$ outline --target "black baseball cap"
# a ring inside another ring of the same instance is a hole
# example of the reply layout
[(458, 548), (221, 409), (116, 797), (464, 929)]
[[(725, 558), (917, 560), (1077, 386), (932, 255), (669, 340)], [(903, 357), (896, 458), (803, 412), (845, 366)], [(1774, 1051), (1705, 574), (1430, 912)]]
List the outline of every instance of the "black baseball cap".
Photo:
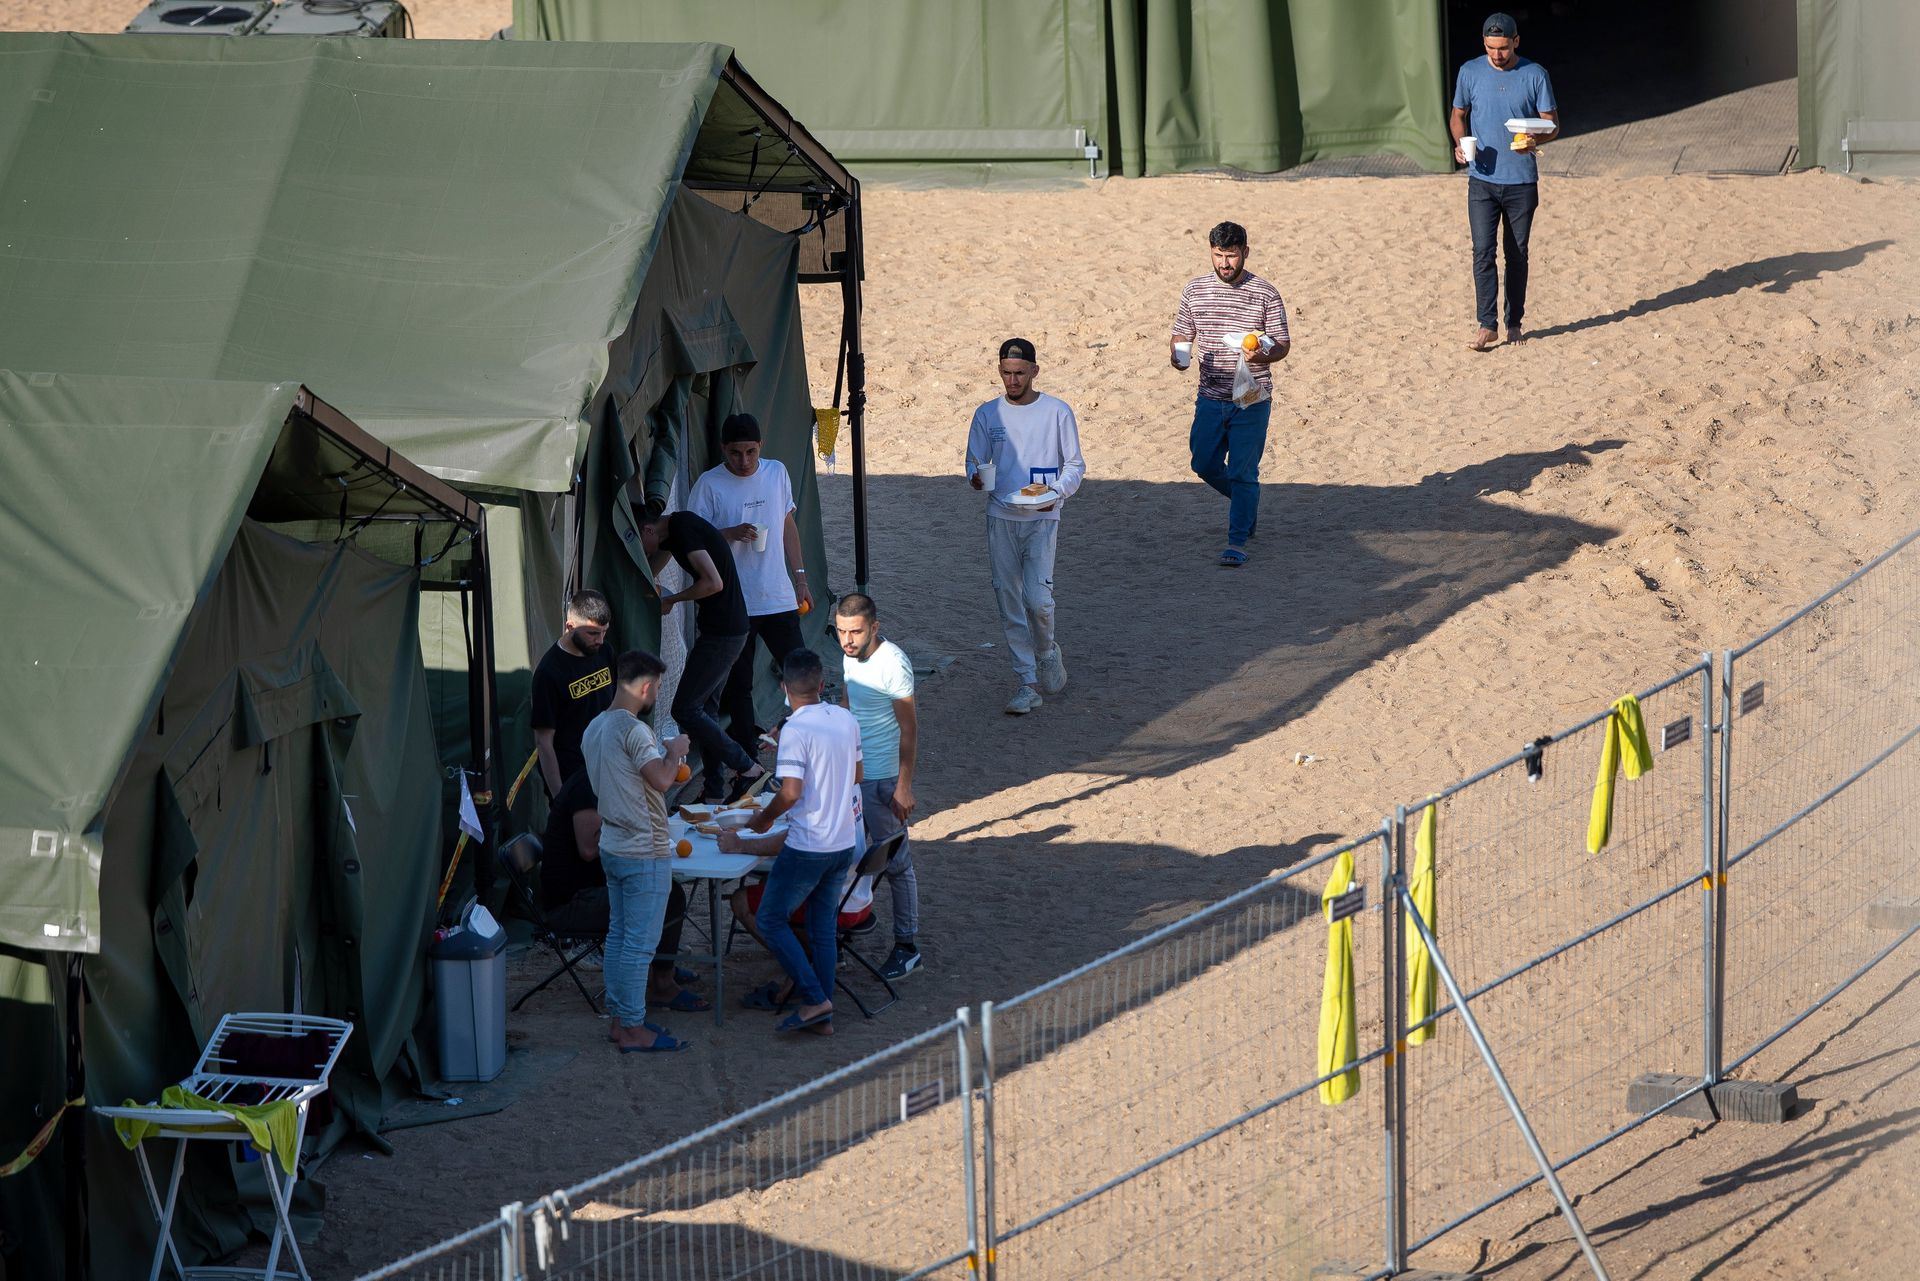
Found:
[(1001, 344), (998, 356), (999, 360), (1018, 359), (1037, 364), (1037, 355), (1035, 347), (1029, 340), (1016, 337), (1008, 339)]
[(1511, 39), (1517, 38), (1517, 23), (1512, 16), (1503, 12), (1496, 12), (1485, 19), (1482, 26), (1482, 36)]

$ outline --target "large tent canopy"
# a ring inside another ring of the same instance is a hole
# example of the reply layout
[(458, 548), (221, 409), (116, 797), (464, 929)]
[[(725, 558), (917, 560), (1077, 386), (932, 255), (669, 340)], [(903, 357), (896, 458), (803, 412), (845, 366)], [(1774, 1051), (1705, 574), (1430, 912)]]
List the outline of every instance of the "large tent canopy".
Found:
[[(357, 1030), (333, 1084), (337, 1121), (318, 1139), (328, 1143), (350, 1125), (372, 1134), (402, 1078), (425, 1075), (413, 1038), (426, 1003), (424, 943), (433, 921), (441, 842), (440, 773), (418, 632), (420, 601), (432, 586), (471, 592), (485, 577), (483, 508), (373, 439), (300, 385), (0, 372), (0, 557), (7, 604), (0, 620), (0, 970), (0, 1150), (15, 1153), (65, 1099), (149, 1098), (185, 1071), (223, 1013), (288, 1008), (352, 1019)], [(98, 1208), (140, 1204), (134, 1173), (105, 1126), (77, 1117), (23, 1174), (0, 1182), (0, 1213), (31, 1276), (58, 1276), (62, 1226), (75, 1250), (82, 1165)], [(247, 1226), (225, 1158), (197, 1167), (182, 1219), (195, 1253), (220, 1254), (243, 1243)], [(94, 1260), (104, 1275), (121, 1275), (151, 1246), (151, 1219), (103, 1210), (91, 1220)], [(487, 651), (481, 626), (472, 659), (483, 674)], [(470, 705), (485, 718), (484, 682)]]
[(222, 566), (244, 517), (266, 524), (305, 523), (320, 514), (346, 525), (370, 516), (477, 527), (480, 508), (360, 435), (298, 385), (0, 374), (0, 546), (6, 561), (6, 608), (0, 630), (0, 706), (7, 710), (8, 732), (0, 742), (0, 942), (17, 948), (98, 952), (102, 946), (100, 894), (106, 819), (135, 743), (152, 720), (194, 612)]
[(570, 488), (587, 446), (584, 414), (608, 370), (608, 345), (625, 331), (678, 184), (831, 191), (839, 167), (737, 69), (724, 46), (213, 38), (0, 34), (0, 348), (6, 368), (224, 380), (300, 379), (322, 391), (360, 426), (446, 480), (491, 490), (561, 492)]
[(1096, 0), (953, 0), (935, 5), (878, 0), (645, 0), (515, 0), (513, 35), (537, 41), (725, 40), (838, 156), (867, 176), (975, 180), (1014, 176), (1154, 175), (1215, 166), (1270, 173), (1313, 159), (1390, 151), (1408, 155), (1436, 172), (1448, 169), (1439, 0)]
[[(864, 580), (857, 182), (717, 44), (663, 45), (0, 34), (0, 363), (13, 369), (232, 380), (302, 380), (426, 470), (490, 504), (506, 761), (469, 759), (463, 744), (463, 615), (443, 599), (423, 607), (421, 627), (447, 759), (490, 771), (498, 793), (525, 752), (527, 671), (556, 633), (564, 587), (581, 582), (582, 548), (624, 515), (632, 497), (579, 489), (592, 443), (639, 478), (711, 461), (714, 421), (689, 417), (694, 392), (724, 385), (731, 404), (761, 417), (769, 453), (792, 471), (804, 551), (814, 584), (828, 580), (810, 447), (814, 426), (795, 292), (800, 281), (836, 282), (845, 294), (842, 346), (855, 488), (856, 577)], [(690, 359), (677, 322), (713, 302), (753, 338), (730, 349), (725, 370)], [(615, 621), (617, 645), (659, 647), (659, 612), (636, 601)], [(607, 568), (644, 596), (654, 588), (642, 564)], [(673, 222), (706, 226), (701, 235), (669, 236)], [(657, 270), (674, 282), (642, 294)], [(728, 214), (726, 227), (686, 205)]]

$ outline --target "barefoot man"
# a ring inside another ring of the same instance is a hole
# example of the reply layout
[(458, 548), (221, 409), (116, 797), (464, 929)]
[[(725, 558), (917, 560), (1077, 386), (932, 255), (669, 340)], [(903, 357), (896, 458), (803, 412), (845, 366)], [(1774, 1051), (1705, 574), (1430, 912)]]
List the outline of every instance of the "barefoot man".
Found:
[[(1539, 204), (1537, 146), (1558, 136), (1557, 105), (1548, 75), (1542, 67), (1518, 54), (1520, 40), (1514, 18), (1497, 12), (1483, 22), (1484, 57), (1471, 60), (1459, 69), (1449, 122), (1457, 161), (1469, 165), (1468, 197), (1478, 329), (1468, 349), (1483, 352), (1495, 345), (1499, 284), (1496, 266), (1496, 235), (1504, 229), (1507, 342), (1521, 342), (1528, 276), (1528, 244), (1532, 219)], [(1518, 149), (1508, 143), (1507, 119), (1541, 118), (1554, 123), (1553, 132), (1518, 136)], [(1460, 140), (1472, 136), (1477, 144), (1470, 162)]]

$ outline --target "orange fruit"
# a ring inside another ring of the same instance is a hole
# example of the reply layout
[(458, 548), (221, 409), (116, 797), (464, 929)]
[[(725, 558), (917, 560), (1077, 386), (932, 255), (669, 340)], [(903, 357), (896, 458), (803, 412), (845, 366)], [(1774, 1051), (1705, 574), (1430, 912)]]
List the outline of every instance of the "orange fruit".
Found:
[(1255, 333), (1247, 333), (1242, 340), (1242, 346), (1245, 351), (1251, 352), (1258, 349), (1260, 336)]
[(690, 779), (691, 773), (689, 765), (683, 761), (678, 765), (675, 777), (675, 782), (684, 783)]
[(798, 609), (798, 613), (803, 616), (807, 615), (811, 609), (811, 602), (807, 600), (802, 600), (799, 604)]
[(677, 856), (683, 858), (691, 857), (692, 848), (690, 840), (682, 838), (675, 847)]

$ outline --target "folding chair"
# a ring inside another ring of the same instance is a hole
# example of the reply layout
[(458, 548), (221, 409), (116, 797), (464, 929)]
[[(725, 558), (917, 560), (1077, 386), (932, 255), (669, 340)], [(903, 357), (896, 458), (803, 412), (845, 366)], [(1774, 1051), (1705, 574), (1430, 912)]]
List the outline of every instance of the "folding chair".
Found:
[(199, 1098), (240, 1107), (287, 1101), (295, 1105), (297, 1119), (293, 1144), (294, 1171), (282, 1175), (277, 1151), (263, 1154), (262, 1167), (276, 1221), (265, 1269), (185, 1268), (170, 1235), (189, 1140), (251, 1141), (251, 1136), (231, 1112), (164, 1105), (92, 1108), (103, 1117), (149, 1124), (160, 1127), (147, 1137), (176, 1139), (176, 1152), (164, 1201), (159, 1194), (142, 1140), (135, 1152), (144, 1186), (160, 1226), (148, 1281), (157, 1281), (167, 1258), (183, 1281), (219, 1277), (292, 1278), (277, 1266), (284, 1243), (303, 1281), (310, 1281), (289, 1218), (289, 1203), (298, 1172), (298, 1157), (312, 1103), (326, 1093), (330, 1074), (353, 1027), (349, 1022), (294, 1014), (247, 1013), (224, 1015), (182, 1088)]
[[(870, 1019), (899, 1000), (897, 991), (881, 972), (854, 949), (853, 942), (856, 935), (870, 930), (873, 917), (870, 909), (857, 925), (838, 925), (837, 942), (838, 957), (850, 958), (882, 985), (888, 994), (888, 1001), (871, 1010), (840, 974), (835, 985), (845, 991), (865, 1017)], [(842, 912), (836, 921), (846, 922), (844, 909), (861, 877), (873, 877), (874, 891), (878, 891), (880, 880), (892, 858), (907, 838), (907, 833), (903, 830), (869, 846), (847, 879), (840, 905)]]
[(499, 848), (499, 860), (509, 879), (511, 893), (518, 911), (533, 924), (534, 941), (552, 952), (558, 961), (558, 966), (510, 1007), (516, 1012), (533, 996), (564, 974), (571, 978), (595, 1014), (601, 1013), (599, 1001), (589, 990), (574, 967), (604, 947), (605, 925), (601, 925), (596, 938), (588, 931), (576, 936), (576, 943), (584, 936), (586, 942), (570, 954), (566, 939), (552, 924), (540, 903), (537, 881), (543, 851), (540, 839), (529, 832), (510, 839)]

